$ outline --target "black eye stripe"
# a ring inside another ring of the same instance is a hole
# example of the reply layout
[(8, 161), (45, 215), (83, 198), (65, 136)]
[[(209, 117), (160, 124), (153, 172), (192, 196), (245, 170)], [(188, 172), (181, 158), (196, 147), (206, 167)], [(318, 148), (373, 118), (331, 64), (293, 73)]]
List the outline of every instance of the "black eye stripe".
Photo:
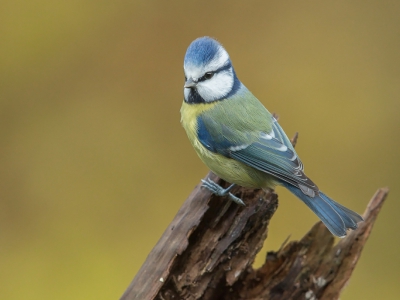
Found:
[(214, 76), (215, 72), (208, 72), (206, 73), (202, 76), (202, 77), (198, 79), (199, 82), (204, 81), (210, 79)]
[(215, 73), (222, 71), (225, 71), (231, 69), (232, 65), (229, 63), (225, 65), (216, 70)]
[[(232, 65), (229, 63), (225, 65), (214, 71), (206, 72), (203, 76), (198, 79), (198, 82), (204, 81), (211, 78), (213, 75), (222, 71), (226, 71), (230, 69), (231, 69)], [(208, 77), (208, 75), (206, 75), (211, 73), (212, 74), (211, 77)]]

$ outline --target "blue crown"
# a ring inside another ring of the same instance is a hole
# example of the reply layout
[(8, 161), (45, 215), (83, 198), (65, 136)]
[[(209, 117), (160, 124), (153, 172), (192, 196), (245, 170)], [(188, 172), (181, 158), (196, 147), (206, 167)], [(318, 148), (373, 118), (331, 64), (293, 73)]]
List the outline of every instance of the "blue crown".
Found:
[(192, 64), (196, 66), (206, 65), (207, 63), (211, 61), (218, 52), (219, 48), (222, 47), (217, 41), (209, 37), (202, 37), (193, 41), (188, 48), (184, 60), (184, 65)]

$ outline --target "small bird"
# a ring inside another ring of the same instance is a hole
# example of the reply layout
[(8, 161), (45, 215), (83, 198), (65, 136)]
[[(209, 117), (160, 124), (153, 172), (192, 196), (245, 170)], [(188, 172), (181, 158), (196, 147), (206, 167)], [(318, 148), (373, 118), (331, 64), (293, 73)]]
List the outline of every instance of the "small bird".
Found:
[(274, 117), (248, 89), (239, 81), (227, 52), (220, 43), (209, 37), (202, 37), (193, 41), (188, 48), (184, 60), (184, 72), (185, 76), (184, 93), (184, 99), (181, 109), (181, 122), (193, 147), (202, 161), (218, 176), (233, 185), (225, 189), (209, 179), (203, 182), (203, 186), (219, 196), (226, 196), (239, 204), (244, 205), (243, 201), (229, 192), (234, 185), (255, 188), (273, 188), (277, 185), (283, 186), (303, 201), (322, 221), (334, 236), (346, 237), (347, 229), (357, 229), (357, 223), (364, 220), (361, 216), (331, 199), (322, 192), (313, 181), (305, 175), (303, 164), (285, 133)]

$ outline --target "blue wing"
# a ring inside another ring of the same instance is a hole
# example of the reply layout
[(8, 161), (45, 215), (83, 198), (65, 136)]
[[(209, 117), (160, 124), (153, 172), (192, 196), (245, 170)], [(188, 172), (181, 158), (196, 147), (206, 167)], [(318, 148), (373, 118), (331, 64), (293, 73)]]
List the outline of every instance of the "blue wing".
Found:
[[(282, 180), (301, 189), (303, 193), (312, 197), (318, 192), (318, 188), (303, 172), (304, 168), (289, 140), (276, 120), (273, 119), (272, 129), (269, 133), (261, 132), (238, 132), (227, 126), (217, 122), (211, 118), (202, 115), (197, 118), (198, 124), (198, 138), (202, 145), (211, 151), (239, 161), (258, 170), (262, 171)], [(218, 128), (218, 135), (213, 132), (213, 128)]]
[(303, 173), (303, 166), (288, 138), (280, 126), (274, 118), (272, 128), (268, 133), (264, 132), (249, 132), (249, 129), (246, 130), (242, 124), (235, 124), (242, 130), (234, 130), (225, 124), (218, 123), (210, 117), (201, 115), (198, 119), (198, 138), (202, 145), (211, 151), (241, 162), (256, 169), (276, 177), (280, 183), (305, 203), (323, 222), (332, 233), (337, 236), (342, 237), (346, 235), (347, 229), (357, 229), (357, 223), (363, 220), (361, 216), (336, 202), (317, 189), (319, 188)]

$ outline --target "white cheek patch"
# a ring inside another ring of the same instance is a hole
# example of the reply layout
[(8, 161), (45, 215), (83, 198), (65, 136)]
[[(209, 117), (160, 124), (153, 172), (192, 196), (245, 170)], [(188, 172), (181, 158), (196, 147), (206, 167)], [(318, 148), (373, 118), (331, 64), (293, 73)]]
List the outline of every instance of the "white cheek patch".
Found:
[(200, 82), (197, 86), (197, 90), (200, 95), (206, 102), (210, 102), (215, 100), (220, 99), (227, 95), (233, 88), (234, 80), (232, 70), (231, 68), (229, 71), (225, 71), (220, 73), (216, 73), (211, 79)]

